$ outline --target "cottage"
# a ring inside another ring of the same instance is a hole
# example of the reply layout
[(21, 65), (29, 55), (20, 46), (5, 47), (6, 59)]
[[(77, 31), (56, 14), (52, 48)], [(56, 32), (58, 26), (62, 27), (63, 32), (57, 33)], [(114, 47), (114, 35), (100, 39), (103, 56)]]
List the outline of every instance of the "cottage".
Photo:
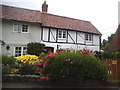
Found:
[(67, 17), (55, 15), (47, 13), (48, 9), (48, 6), (45, 1), (42, 6), (42, 13), (41, 11), (25, 9), (21, 8), (3, 5), (2, 6), (2, 39), (1, 41), (5, 43), (1, 45), (2, 49), (2, 53), (8, 55), (14, 55), (15, 57), (20, 56), (26, 54), (27, 48), (27, 43), (32, 42), (38, 42), (43, 43), (45, 44), (47, 49), (50, 49), (55, 52), (56, 50), (63, 49), (72, 49), (79, 50), (85, 48), (95, 51), (97, 50), (98, 51), (100, 50), (101, 34), (89, 21), (85, 21)]

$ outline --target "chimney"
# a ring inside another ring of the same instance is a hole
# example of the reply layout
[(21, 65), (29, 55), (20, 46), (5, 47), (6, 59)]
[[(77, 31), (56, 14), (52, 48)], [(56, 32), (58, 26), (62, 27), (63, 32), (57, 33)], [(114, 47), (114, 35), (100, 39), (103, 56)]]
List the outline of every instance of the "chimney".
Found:
[(44, 1), (44, 3), (42, 5), (42, 12), (46, 12), (47, 14), (48, 8), (48, 4), (47, 6), (46, 1)]

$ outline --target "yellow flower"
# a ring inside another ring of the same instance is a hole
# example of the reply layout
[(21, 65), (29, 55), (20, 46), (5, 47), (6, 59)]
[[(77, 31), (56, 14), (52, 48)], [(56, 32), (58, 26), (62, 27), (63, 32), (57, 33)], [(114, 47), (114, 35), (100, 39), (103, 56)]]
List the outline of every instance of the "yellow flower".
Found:
[(34, 61), (38, 60), (38, 56), (34, 55), (22, 55), (24, 56), (19, 56), (16, 61), (20, 62), (25, 63), (33, 64)]

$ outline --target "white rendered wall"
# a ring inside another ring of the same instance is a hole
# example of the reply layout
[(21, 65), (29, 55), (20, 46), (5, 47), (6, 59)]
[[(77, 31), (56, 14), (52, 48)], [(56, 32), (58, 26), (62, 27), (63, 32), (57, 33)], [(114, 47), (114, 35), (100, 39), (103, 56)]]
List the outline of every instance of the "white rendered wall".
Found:
[[(14, 47), (17, 46), (27, 46), (27, 43), (32, 42), (40, 42), (41, 36), (41, 31), (40, 24), (30, 23), (25, 22), (11, 21), (7, 20), (3, 20), (2, 25), (2, 38), (5, 43), (6, 44), (2, 46), (2, 53), (5, 54), (10, 55), (14, 55)], [(27, 24), (29, 27), (29, 31), (30, 32), (26, 33), (13, 32), (13, 25), (15, 24), (22, 24), (20, 25)], [(10, 50), (8, 51), (6, 50), (6, 46), (8, 45), (10, 46)]]

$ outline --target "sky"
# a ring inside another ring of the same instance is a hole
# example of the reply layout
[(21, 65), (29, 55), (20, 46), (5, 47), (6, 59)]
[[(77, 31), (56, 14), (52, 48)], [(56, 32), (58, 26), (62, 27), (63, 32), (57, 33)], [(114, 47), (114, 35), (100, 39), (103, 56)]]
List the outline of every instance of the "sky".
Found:
[[(118, 3), (120, 0), (46, 0), (46, 2), (48, 5), (48, 13), (57, 15), (61, 16), (65, 16), (68, 17), (82, 20), (89, 21), (102, 33), (102, 40), (105, 39), (107, 40), (108, 36), (109, 36), (114, 33), (115, 33), (118, 27)], [(18, 7), (30, 9), (35, 10), (41, 10), (42, 5), (45, 0), (2, 0), (0, 3), (6, 5)]]

